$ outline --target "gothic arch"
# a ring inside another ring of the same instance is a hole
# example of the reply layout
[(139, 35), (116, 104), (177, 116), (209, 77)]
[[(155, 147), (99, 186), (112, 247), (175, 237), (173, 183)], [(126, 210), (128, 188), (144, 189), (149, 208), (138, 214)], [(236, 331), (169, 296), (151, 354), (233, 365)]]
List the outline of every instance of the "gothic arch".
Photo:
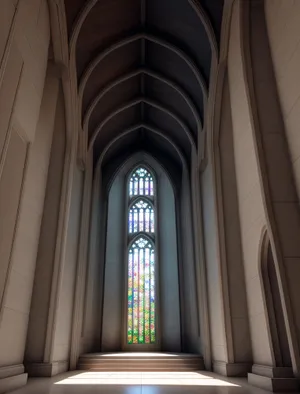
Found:
[(154, 128), (146, 124), (138, 124), (126, 130), (121, 133), (116, 137), (110, 141), (104, 149), (99, 158), (97, 162), (96, 168), (99, 169), (101, 166), (106, 154), (112, 146), (116, 143), (121, 139), (132, 132), (141, 128), (147, 129), (151, 132), (160, 136), (168, 142), (175, 150), (176, 151), (182, 165), (185, 170), (187, 170), (187, 165), (186, 160), (180, 148), (168, 137), (160, 130), (156, 128)]
[[(92, 12), (93, 8), (99, 0), (88, 0), (82, 9), (77, 16), (72, 28), (71, 36), (69, 41), (70, 45), (70, 58), (71, 64), (75, 59), (75, 54), (77, 42), (81, 29), (90, 12)], [(190, 5), (194, 10), (200, 21), (206, 30), (207, 36), (211, 46), (213, 56), (217, 59), (218, 53), (218, 48), (215, 31), (212, 26), (210, 19), (207, 14), (204, 10), (199, 1), (195, 0), (189, 0)]]
[(152, 77), (171, 87), (184, 99), (193, 114), (198, 130), (202, 130), (202, 122), (198, 111), (193, 102), (186, 91), (177, 84), (169, 79), (154, 71), (149, 70), (144, 68), (142, 68), (129, 73), (123, 75), (119, 78), (110, 83), (101, 90), (97, 95), (89, 106), (83, 118), (83, 128), (84, 130), (88, 129), (89, 120), (95, 108), (102, 98), (111, 90), (120, 84), (138, 75), (144, 74)]
[(273, 254), (267, 229), (264, 227), (262, 234), (260, 248), (259, 268), (264, 304), (266, 312), (267, 325), (274, 366), (279, 367), (291, 367), (291, 358), (288, 341), (286, 328), (284, 319), (284, 315), (278, 281)]
[[(157, 332), (158, 337), (155, 349), (159, 349), (160, 345), (172, 351), (172, 346), (177, 349), (181, 346), (180, 329), (181, 325), (180, 314), (179, 281), (177, 246), (177, 239), (178, 235), (176, 223), (176, 192), (171, 178), (160, 162), (148, 154), (140, 151), (127, 158), (111, 175), (107, 189), (110, 194), (105, 193), (109, 200), (116, 193), (122, 192), (119, 201), (123, 208), (116, 210), (124, 216), (124, 225), (116, 227), (115, 231), (107, 231), (107, 235), (113, 234), (114, 251), (119, 243), (119, 239), (124, 238), (123, 249), (121, 248), (120, 254), (118, 258), (120, 269), (122, 263), (125, 271), (122, 271), (122, 281), (127, 279), (126, 273), (127, 265), (124, 265), (128, 258), (128, 253), (132, 244), (141, 237), (155, 244), (155, 263), (158, 277), (160, 277), (162, 281), (166, 281), (167, 273), (172, 273), (177, 280), (173, 287), (167, 286), (164, 290), (164, 286), (158, 287), (157, 291), (163, 289), (163, 296), (157, 299), (157, 314), (161, 310), (163, 314), (174, 326), (174, 337), (168, 334), (171, 327), (166, 324), (161, 328), (159, 321), (161, 317), (157, 316), (158, 321)], [(138, 231), (137, 233), (127, 234), (128, 223), (126, 222), (130, 206), (140, 199), (148, 200), (153, 203), (147, 195), (133, 196), (130, 200), (125, 198), (128, 192), (128, 183), (132, 173), (139, 167), (144, 167), (152, 174), (153, 180), (157, 182), (157, 188), (153, 198), (155, 199), (155, 234), (142, 231)], [(127, 303), (123, 305), (122, 333), (123, 331), (122, 342), (126, 349), (127, 338), (125, 335), (127, 331), (125, 324), (127, 317), (126, 313)], [(104, 322), (104, 339), (102, 343), (109, 344), (110, 332)], [(177, 296), (178, 303), (170, 310), (168, 301), (172, 295), (174, 291), (175, 300)], [(125, 294), (127, 290), (127, 285), (125, 282), (125, 288), (120, 288), (121, 283), (119, 278), (117, 281), (119, 284), (115, 294)], [(109, 295), (110, 289), (106, 288), (104, 295), (104, 305)], [(108, 315), (108, 311), (104, 306), (103, 321), (107, 321)], [(111, 250), (111, 241), (108, 237), (108, 242), (107, 250)], [(111, 278), (111, 269), (108, 268), (107, 278)], [(170, 221), (166, 220), (166, 216), (170, 213), (171, 212)], [(108, 254), (105, 261), (112, 261)], [(114, 340), (118, 340), (119, 334), (114, 336)], [(173, 202), (168, 193), (172, 193)], [(121, 324), (120, 317), (117, 324)], [(166, 227), (171, 226), (168, 232)], [(160, 232), (160, 226), (164, 226)], [(167, 214), (166, 209), (171, 211)], [(124, 299), (127, 300), (127, 293)], [(113, 205), (110, 209), (115, 209)], [(140, 346), (145, 346), (141, 342)], [(109, 350), (104, 348), (104, 351)]]
[(179, 116), (164, 106), (153, 100), (150, 100), (144, 97), (143, 97), (132, 100), (116, 109), (107, 116), (99, 125), (94, 132), (89, 143), (89, 151), (93, 145), (97, 138), (98, 134), (100, 134), (102, 128), (113, 118), (117, 115), (126, 110), (140, 103), (145, 103), (159, 110), (173, 118), (179, 125), (183, 130), (187, 136), (193, 148), (196, 149), (196, 143), (194, 139), (193, 135), (189, 128), (183, 120), (181, 120)]
[(203, 76), (197, 66), (191, 58), (183, 51), (174, 45), (159, 37), (154, 36), (147, 33), (140, 33), (133, 36), (130, 36), (114, 44), (106, 49), (95, 57), (86, 68), (80, 81), (79, 86), (79, 96), (81, 101), (85, 87), (93, 71), (106, 56), (122, 47), (141, 39), (145, 39), (165, 48), (169, 50), (174, 53), (183, 60), (193, 73), (202, 91), (205, 101), (207, 98), (207, 89), (205, 81)]

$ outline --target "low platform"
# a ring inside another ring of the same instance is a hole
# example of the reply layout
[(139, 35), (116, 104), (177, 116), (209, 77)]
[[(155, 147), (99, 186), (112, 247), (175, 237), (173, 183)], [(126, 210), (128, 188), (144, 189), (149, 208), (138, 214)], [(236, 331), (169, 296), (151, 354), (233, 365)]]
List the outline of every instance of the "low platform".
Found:
[(79, 358), (78, 367), (79, 370), (92, 371), (148, 371), (150, 372), (155, 371), (159, 372), (174, 371), (182, 372), (183, 371), (199, 371), (204, 369), (203, 357), (194, 354), (176, 353), (163, 353), (155, 352), (143, 353), (137, 352), (133, 353), (127, 352), (122, 353), (104, 353), (84, 354)]

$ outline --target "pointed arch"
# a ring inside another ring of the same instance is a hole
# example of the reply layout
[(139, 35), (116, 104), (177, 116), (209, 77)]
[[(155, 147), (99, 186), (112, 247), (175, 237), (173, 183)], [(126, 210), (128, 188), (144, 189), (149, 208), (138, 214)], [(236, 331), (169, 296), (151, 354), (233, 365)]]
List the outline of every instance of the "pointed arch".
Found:
[(134, 238), (128, 237), (128, 249), (127, 300), (127, 345), (144, 345), (148, 346), (155, 345), (157, 340), (156, 331), (156, 274), (155, 270), (156, 260), (156, 249), (155, 238), (150, 237), (150, 234), (155, 236), (155, 194), (154, 189), (155, 177), (147, 167), (142, 162), (130, 171), (127, 181), (127, 187), (128, 205), (127, 209), (128, 227), (128, 236), (134, 234)]
[(142, 97), (132, 100), (121, 106), (120, 106), (109, 114), (98, 126), (94, 132), (89, 143), (89, 150), (91, 149), (97, 138), (97, 136), (101, 131), (104, 126), (112, 119), (120, 113), (141, 103), (144, 103), (168, 115), (174, 119), (179, 125), (183, 130), (188, 138), (191, 145), (196, 152), (196, 142), (190, 129), (187, 125), (179, 116), (169, 109), (164, 106), (153, 100), (148, 99), (145, 97)]
[(187, 92), (183, 88), (173, 81), (169, 79), (157, 72), (144, 68), (139, 69), (123, 75), (120, 77), (114, 80), (102, 89), (96, 96), (90, 104), (85, 113), (83, 119), (82, 125), (84, 129), (88, 129), (89, 120), (93, 112), (100, 101), (104, 96), (114, 88), (119, 85), (139, 75), (146, 75), (151, 77), (167, 85), (178, 93), (183, 99), (186, 102), (194, 117), (198, 130), (202, 130), (202, 120), (197, 108)]
[(104, 59), (111, 53), (123, 47), (141, 39), (145, 39), (169, 50), (174, 53), (182, 59), (190, 69), (196, 78), (197, 82), (200, 87), (204, 98), (204, 102), (208, 101), (207, 100), (207, 86), (204, 78), (198, 67), (195, 63), (184, 51), (180, 49), (176, 46), (161, 38), (147, 33), (140, 33), (130, 36), (119, 41), (110, 46), (100, 53), (91, 61), (85, 70), (79, 84), (79, 93), (80, 101), (82, 100), (83, 94), (87, 83), (94, 70), (100, 63)]
[(155, 264), (156, 256), (154, 243), (147, 237), (140, 235), (130, 244), (128, 252), (128, 297), (127, 320), (127, 341), (128, 345), (148, 345), (155, 344), (156, 340), (156, 295)]
[(132, 171), (128, 182), (129, 186), (129, 197), (137, 196), (141, 197), (142, 196), (154, 196), (155, 191), (154, 188), (154, 177), (151, 172), (143, 165), (139, 165)]
[(143, 197), (136, 198), (133, 202), (131, 202), (128, 208), (128, 231), (129, 235), (142, 232), (149, 233), (154, 233), (155, 229), (154, 207), (152, 202), (150, 200)]
[(261, 238), (260, 247), (260, 258), (259, 263), (260, 267), (260, 276), (263, 298), (266, 314), (268, 334), (273, 362), (275, 367), (291, 367), (291, 357), (288, 340), (286, 325), (284, 319), (284, 315), (282, 303), (282, 298), (280, 294), (278, 279), (270, 239), (266, 227), (264, 227)]
[[(97, 171), (99, 171), (101, 167), (106, 155), (111, 148), (119, 141), (131, 133), (141, 128), (144, 128), (152, 133), (161, 137), (168, 143), (173, 147), (184, 169), (187, 169), (187, 165), (186, 160), (183, 153), (179, 147), (177, 146), (175, 142), (165, 135), (165, 133), (161, 130), (153, 127), (145, 123), (140, 123), (134, 126), (127, 129), (114, 138), (106, 145), (101, 154), (97, 162), (96, 167)], [(173, 182), (172, 183), (173, 186)]]

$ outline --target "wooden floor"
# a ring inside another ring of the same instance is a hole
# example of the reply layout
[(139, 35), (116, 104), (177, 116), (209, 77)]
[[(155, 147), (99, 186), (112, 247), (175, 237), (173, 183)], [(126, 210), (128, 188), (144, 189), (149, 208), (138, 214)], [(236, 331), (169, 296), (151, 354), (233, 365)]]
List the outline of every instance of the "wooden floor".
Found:
[(127, 352), (122, 353), (101, 353), (85, 354), (80, 357), (78, 364), (78, 369), (88, 371), (147, 371), (151, 372), (180, 371), (199, 371), (204, 369), (203, 359), (201, 356), (193, 354), (179, 353), (137, 352), (133, 353)]

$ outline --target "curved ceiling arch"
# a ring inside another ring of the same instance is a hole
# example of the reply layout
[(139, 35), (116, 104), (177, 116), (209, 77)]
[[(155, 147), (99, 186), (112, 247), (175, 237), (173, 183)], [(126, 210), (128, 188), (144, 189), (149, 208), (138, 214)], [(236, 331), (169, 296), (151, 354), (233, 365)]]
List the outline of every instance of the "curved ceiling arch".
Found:
[[(125, 161), (116, 166), (109, 176), (107, 183), (107, 189), (110, 189), (113, 181), (119, 172), (125, 167), (127, 167), (129, 162), (134, 161), (135, 163), (130, 167), (133, 168), (140, 164), (144, 164), (144, 159), (145, 157), (149, 159), (154, 161), (164, 172), (168, 178), (173, 189), (174, 193), (176, 193), (176, 183), (175, 178), (166, 166), (161, 162), (160, 158), (155, 156), (153, 153), (142, 150), (129, 154)], [(152, 165), (146, 162), (146, 166), (154, 173), (156, 172)], [(188, 168), (184, 167), (186, 173)], [(140, 159), (141, 155), (143, 156), (143, 159)], [(97, 170), (100, 169), (98, 165)], [(137, 157), (140, 160), (136, 160)]]
[(106, 48), (93, 59), (86, 68), (81, 79), (79, 83), (79, 97), (81, 102), (86, 85), (94, 70), (101, 62), (103, 59), (111, 53), (127, 45), (139, 40), (144, 39), (152, 42), (171, 51), (181, 58), (187, 65), (190, 69), (194, 75), (201, 89), (205, 104), (207, 101), (207, 88), (205, 80), (201, 72), (198, 67), (195, 63), (185, 52), (174, 45), (163, 39), (147, 33), (138, 33), (128, 37), (121, 40)]
[[(72, 27), (72, 31), (70, 41), (70, 57), (75, 56), (76, 45), (82, 27), (89, 14), (93, 9), (99, 0), (88, 0), (78, 15)], [(207, 35), (213, 54), (217, 57), (218, 49), (217, 42), (215, 33), (209, 18), (198, 0), (189, 0), (188, 1), (191, 6), (195, 11), (199, 19), (204, 27), (206, 31)]]
[(97, 105), (100, 101), (110, 90), (128, 80), (138, 75), (144, 74), (156, 79), (166, 84), (177, 92), (184, 99), (191, 111), (195, 119), (197, 125), (197, 129), (200, 130), (202, 129), (202, 122), (200, 116), (196, 107), (186, 91), (176, 83), (158, 73), (145, 68), (141, 68), (137, 70), (123, 75), (109, 84), (100, 91), (89, 106), (83, 119), (83, 129), (86, 130), (88, 129), (89, 120), (91, 116)]
[[(198, 139), (210, 105), (208, 101), (208, 88), (214, 86), (217, 68), (224, 0), (62, 0), (65, 5), (69, 42), (70, 77), (76, 94), (77, 117), (79, 125), (83, 130), (88, 150), (93, 148), (96, 161), (107, 142), (132, 124), (149, 124), (163, 131), (166, 137), (173, 139), (184, 153), (187, 163), (191, 158), (191, 150), (200, 148)], [(158, 136), (154, 137), (142, 127), (140, 131), (133, 134), (121, 142), (147, 148), (147, 138), (149, 138), (149, 148), (169, 151), (170, 147)], [(174, 164), (177, 159), (174, 151), (170, 150)], [(123, 152), (121, 147), (114, 146), (114, 154), (119, 150)]]
[(187, 136), (192, 148), (196, 150), (196, 143), (194, 139), (193, 135), (189, 128), (185, 123), (179, 116), (169, 109), (153, 100), (151, 100), (145, 97), (141, 97), (136, 99), (132, 100), (125, 104), (119, 107), (110, 113), (99, 125), (94, 132), (90, 140), (88, 150), (92, 148), (96, 140), (98, 135), (103, 127), (112, 119), (119, 114), (128, 109), (137, 105), (138, 104), (143, 103), (147, 104), (152, 107), (157, 109), (173, 118), (180, 126)]
[(207, 14), (204, 10), (199, 1), (200, 0), (188, 0), (188, 1), (191, 6), (195, 11), (197, 15), (201, 20), (204, 27), (207, 33), (208, 38), (211, 46), (213, 57), (214, 55), (217, 59), (218, 53), (218, 46), (215, 32), (209, 18)]
[(106, 146), (100, 156), (97, 162), (96, 167), (101, 167), (107, 153), (113, 146), (115, 144), (121, 139), (125, 137), (131, 133), (139, 129), (143, 128), (163, 138), (173, 147), (177, 154), (180, 159), (181, 163), (184, 168), (187, 168), (187, 165), (186, 160), (183, 153), (176, 143), (161, 130), (157, 128), (155, 128), (145, 123), (139, 123), (127, 129), (111, 140)]

